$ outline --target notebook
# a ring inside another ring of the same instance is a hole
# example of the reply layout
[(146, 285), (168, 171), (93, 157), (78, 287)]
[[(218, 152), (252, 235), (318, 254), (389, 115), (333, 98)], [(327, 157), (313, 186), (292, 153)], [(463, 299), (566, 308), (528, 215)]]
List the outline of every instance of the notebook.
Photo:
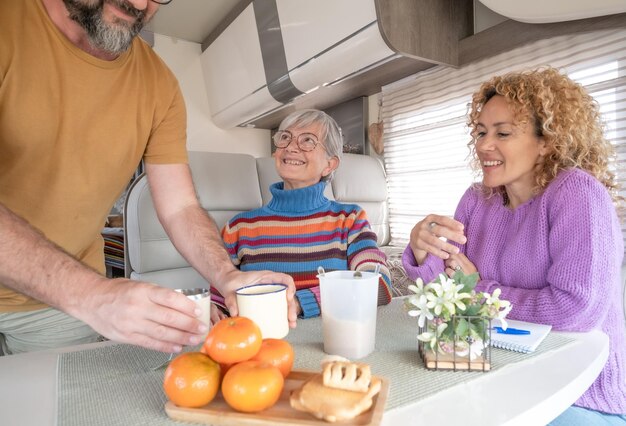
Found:
[[(532, 353), (546, 337), (549, 333), (552, 327), (551, 325), (547, 325), (514, 320), (506, 320), (508, 328), (520, 329), (530, 331), (530, 334), (501, 334), (492, 329), (491, 338), (491, 346), (524, 353)], [(500, 321), (495, 319), (492, 323), (492, 327), (501, 326)]]

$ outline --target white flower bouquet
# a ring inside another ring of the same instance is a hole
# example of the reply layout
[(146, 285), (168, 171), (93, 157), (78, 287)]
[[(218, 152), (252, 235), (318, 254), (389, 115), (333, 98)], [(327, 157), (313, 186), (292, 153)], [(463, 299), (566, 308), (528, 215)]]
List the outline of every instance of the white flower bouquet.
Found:
[[(442, 273), (431, 283), (426, 284), (418, 277), (415, 285), (411, 285), (407, 288), (414, 293), (405, 299), (405, 306), (410, 316), (418, 318), (420, 349), (421, 354), (425, 349), (425, 345), (433, 354), (451, 355), (454, 361), (451, 368), (456, 368), (456, 357), (465, 357), (472, 361), (482, 357), (485, 349), (488, 345), (492, 319), (500, 319), (504, 328), (506, 328), (506, 316), (513, 306), (508, 301), (499, 299), (501, 289), (496, 289), (491, 293), (474, 291), (478, 278), (478, 274), (465, 275), (459, 270), (451, 279)], [(471, 363), (466, 363), (469, 370)]]

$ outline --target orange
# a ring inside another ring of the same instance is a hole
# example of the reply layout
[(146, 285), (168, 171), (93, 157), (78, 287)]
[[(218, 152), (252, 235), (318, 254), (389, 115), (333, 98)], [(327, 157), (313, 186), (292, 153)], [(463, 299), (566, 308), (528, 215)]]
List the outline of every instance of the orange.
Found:
[(165, 372), (163, 386), (165, 393), (169, 400), (178, 406), (185, 407), (200, 407), (205, 405), (212, 401), (219, 390), (220, 378), (220, 366), (208, 356), (199, 352), (187, 352), (179, 355), (171, 361)]
[(221, 373), (221, 380), (230, 368), (234, 365), (236, 365), (236, 363), (232, 364), (221, 363), (220, 365)]
[(294, 360), (294, 352), (292, 347), (286, 340), (268, 338), (263, 340), (259, 352), (251, 359), (254, 360), (267, 362), (279, 369), (284, 378), (288, 376), (293, 366)]
[(284, 384), (284, 379), (279, 369), (265, 362), (255, 361), (245, 361), (231, 367), (226, 374), (223, 379), (221, 388), (224, 399), (230, 407), (238, 411), (245, 412), (256, 412), (264, 410), (274, 405), (278, 400), (281, 394)]
[(260, 349), (262, 342), (261, 332), (258, 326), (251, 320), (245, 317), (232, 317), (222, 319), (212, 327), (203, 345), (204, 350), (212, 359), (221, 364), (232, 364), (248, 360), (254, 356)]

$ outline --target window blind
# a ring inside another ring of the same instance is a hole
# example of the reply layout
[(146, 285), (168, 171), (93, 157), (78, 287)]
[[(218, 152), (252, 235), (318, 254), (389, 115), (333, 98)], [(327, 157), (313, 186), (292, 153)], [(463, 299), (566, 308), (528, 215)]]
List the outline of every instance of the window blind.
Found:
[[(607, 128), (607, 137), (616, 146), (617, 160), (613, 165), (622, 188), (622, 195), (626, 197), (626, 28), (562, 36), (535, 42), (498, 55), (457, 68), (438, 66), (383, 87), (381, 108), (384, 126), (385, 163), (388, 183), (391, 245), (406, 246), (410, 231), (415, 223), (431, 213), (453, 216), (457, 204), (467, 187), (480, 177), (474, 176), (469, 166), (469, 131), (466, 125), (466, 116), (472, 93), (479, 88), (480, 84), (493, 76), (508, 72), (526, 70), (548, 65), (564, 70), (573, 79), (583, 85), (598, 102)], [(623, 232), (626, 236), (626, 223)]]

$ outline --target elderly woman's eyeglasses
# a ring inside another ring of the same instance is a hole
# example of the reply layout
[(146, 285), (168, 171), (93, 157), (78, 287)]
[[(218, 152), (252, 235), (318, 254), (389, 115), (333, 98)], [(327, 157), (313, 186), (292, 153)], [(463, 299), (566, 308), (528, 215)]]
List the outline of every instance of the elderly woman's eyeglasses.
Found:
[[(317, 145), (321, 143), (314, 134), (308, 133), (302, 133), (295, 139), (298, 147), (301, 151), (308, 152), (314, 150)], [(275, 147), (280, 148), (287, 148), (294, 139), (293, 135), (290, 131), (284, 130), (278, 130), (273, 136), (273, 142)]]
[(162, 5), (166, 5), (170, 3), (171, 3), (172, 0), (150, 0), (153, 1), (155, 3)]

